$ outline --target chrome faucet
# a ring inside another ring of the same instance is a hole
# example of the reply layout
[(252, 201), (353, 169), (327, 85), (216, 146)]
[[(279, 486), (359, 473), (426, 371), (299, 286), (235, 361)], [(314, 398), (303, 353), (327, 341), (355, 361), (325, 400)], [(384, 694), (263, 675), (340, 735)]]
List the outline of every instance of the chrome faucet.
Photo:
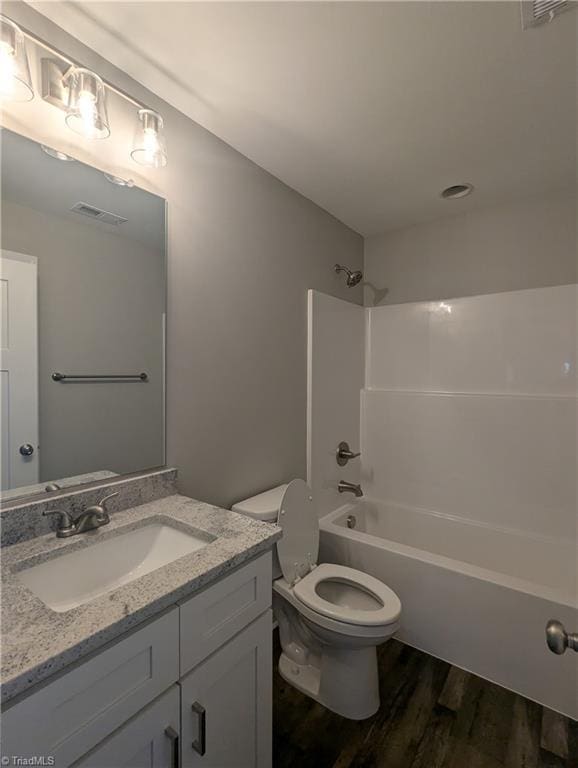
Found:
[(363, 492), (361, 488), (360, 484), (351, 483), (343, 480), (338, 482), (338, 489), (339, 493), (349, 492), (354, 494), (357, 498), (363, 496)]
[(110, 519), (106, 506), (107, 501), (119, 495), (117, 492), (104, 497), (98, 504), (89, 507), (74, 518), (66, 511), (57, 509), (55, 510), (45, 510), (42, 516), (59, 515), (56, 532), (56, 536), (60, 538), (64, 538), (96, 529), (109, 523)]

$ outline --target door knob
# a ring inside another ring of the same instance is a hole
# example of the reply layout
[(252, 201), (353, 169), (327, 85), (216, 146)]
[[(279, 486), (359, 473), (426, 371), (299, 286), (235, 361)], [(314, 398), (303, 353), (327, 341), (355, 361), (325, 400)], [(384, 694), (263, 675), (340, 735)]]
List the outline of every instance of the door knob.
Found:
[(27, 457), (31, 456), (34, 452), (34, 446), (28, 443), (24, 443), (26, 444), (21, 445), (19, 449), (19, 452), (22, 456)]
[(567, 633), (563, 624), (556, 620), (549, 620), (546, 626), (546, 639), (549, 649), (554, 653), (559, 655), (564, 653), (567, 648), (578, 652), (578, 633)]

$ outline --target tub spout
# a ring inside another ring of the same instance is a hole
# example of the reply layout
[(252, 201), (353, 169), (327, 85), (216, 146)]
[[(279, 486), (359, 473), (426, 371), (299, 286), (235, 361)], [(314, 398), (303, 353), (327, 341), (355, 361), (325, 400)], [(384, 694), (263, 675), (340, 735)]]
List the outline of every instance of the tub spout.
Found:
[(356, 484), (345, 481), (340, 481), (338, 485), (338, 490), (340, 494), (346, 492), (353, 493), (357, 497), (363, 496), (363, 492), (361, 488), (360, 484)]

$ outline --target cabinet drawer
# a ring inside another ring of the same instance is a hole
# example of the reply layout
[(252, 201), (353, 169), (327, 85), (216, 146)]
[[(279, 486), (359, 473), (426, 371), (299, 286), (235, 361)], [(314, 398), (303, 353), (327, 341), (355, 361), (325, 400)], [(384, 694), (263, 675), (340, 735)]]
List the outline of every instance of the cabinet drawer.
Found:
[(5, 711), (2, 720), (3, 741), (2, 750), (4, 756), (30, 756), (37, 755), (54, 756), (56, 768), (68, 766), (178, 680), (178, 609), (175, 607), (161, 617), (126, 636)]
[(270, 607), (272, 596), (272, 576), (271, 553), (267, 552), (193, 597), (180, 604), (180, 672), (181, 676), (210, 655), (214, 651)]

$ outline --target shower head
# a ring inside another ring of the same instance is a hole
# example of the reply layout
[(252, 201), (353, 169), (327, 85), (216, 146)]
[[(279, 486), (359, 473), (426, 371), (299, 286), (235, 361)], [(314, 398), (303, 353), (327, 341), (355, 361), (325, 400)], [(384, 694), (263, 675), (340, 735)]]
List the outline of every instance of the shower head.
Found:
[(347, 276), (346, 283), (348, 287), (354, 287), (362, 280), (363, 274), (360, 270), (352, 271), (346, 267), (338, 264), (334, 264), (334, 269), (336, 273), (345, 272)]

